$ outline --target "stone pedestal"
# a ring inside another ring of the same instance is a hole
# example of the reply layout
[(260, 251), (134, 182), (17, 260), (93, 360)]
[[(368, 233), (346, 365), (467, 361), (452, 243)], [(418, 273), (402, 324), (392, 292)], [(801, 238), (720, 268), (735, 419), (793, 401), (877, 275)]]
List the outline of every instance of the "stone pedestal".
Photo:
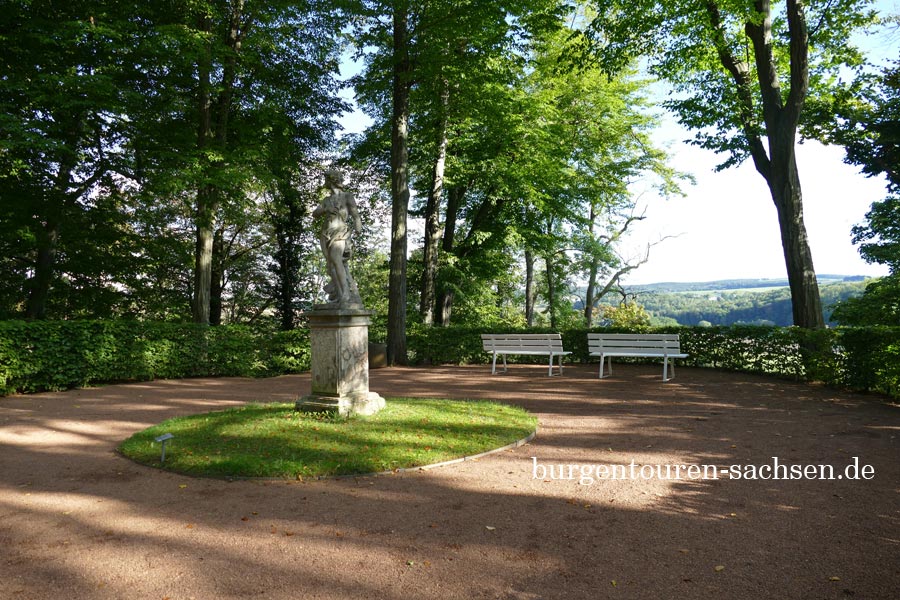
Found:
[(308, 313), (310, 328), (312, 390), (310, 395), (302, 397), (296, 404), (296, 409), (309, 412), (337, 412), (342, 416), (374, 414), (385, 406), (385, 399), (378, 394), (369, 391), (368, 364), (368, 329), (371, 312), (360, 308), (346, 308), (316, 307)]

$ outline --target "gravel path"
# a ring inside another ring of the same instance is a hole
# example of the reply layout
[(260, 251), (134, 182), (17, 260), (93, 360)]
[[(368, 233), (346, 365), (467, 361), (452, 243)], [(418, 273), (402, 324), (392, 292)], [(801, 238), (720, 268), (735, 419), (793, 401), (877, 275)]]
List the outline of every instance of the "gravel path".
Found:
[[(139, 466), (116, 454), (116, 445), (134, 432), (172, 416), (218, 409), (251, 401), (290, 401), (310, 390), (308, 375), (263, 379), (201, 379), (140, 383), (0, 399), (0, 598), (164, 599), (299, 598), (455, 599), (646, 598), (758, 599), (763, 598), (899, 598), (900, 590), (900, 409), (876, 398), (748, 375), (679, 367), (677, 380), (661, 384), (659, 366), (616, 366), (615, 378), (598, 381), (595, 367), (568, 366), (562, 378), (547, 378), (544, 366), (513, 365), (508, 373), (491, 377), (485, 367), (394, 368), (371, 371), (371, 388), (385, 396), (491, 398), (521, 405), (540, 416), (540, 429), (533, 443), (481, 459), (431, 470), (385, 476), (301, 482), (199, 480)], [(652, 465), (714, 465), (719, 468), (772, 465), (775, 456), (782, 465), (833, 465), (836, 476), (856, 460), (874, 470), (873, 479), (796, 480), (696, 479), (614, 479), (579, 483), (580, 468)], [(561, 465), (576, 465), (572, 480), (558, 478)]]

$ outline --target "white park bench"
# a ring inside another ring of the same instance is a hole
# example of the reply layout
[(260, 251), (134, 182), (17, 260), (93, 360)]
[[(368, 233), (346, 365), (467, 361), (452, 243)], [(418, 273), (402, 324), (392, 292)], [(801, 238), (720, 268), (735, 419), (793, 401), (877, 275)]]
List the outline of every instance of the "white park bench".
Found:
[[(611, 357), (658, 357), (663, 359), (663, 381), (668, 381), (668, 367), (670, 359), (685, 358), (688, 354), (681, 353), (678, 334), (616, 334), (588, 333), (589, 356), (601, 356), (599, 378), (605, 378), (612, 374)], [(608, 374), (604, 376), (604, 362), (608, 359)], [(672, 365), (672, 375), (674, 378), (674, 359)]]
[(571, 353), (564, 350), (560, 333), (548, 333), (544, 334), (482, 334), (483, 349), (487, 352), (493, 353), (491, 374), (496, 374), (496, 363), (498, 354), (503, 357), (503, 373), (507, 370), (506, 356), (510, 354), (525, 355), (544, 355), (549, 356), (549, 367), (548, 376), (554, 376), (553, 369), (554, 356), (558, 357), (558, 365), (559, 375), (563, 372), (562, 357)]

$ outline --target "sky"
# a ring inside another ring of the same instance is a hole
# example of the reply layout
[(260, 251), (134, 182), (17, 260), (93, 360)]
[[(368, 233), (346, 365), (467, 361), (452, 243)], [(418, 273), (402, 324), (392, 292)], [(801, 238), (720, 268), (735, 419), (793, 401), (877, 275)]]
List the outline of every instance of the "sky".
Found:
[[(674, 125), (671, 133), (682, 136), (669, 148), (672, 167), (695, 175), (696, 185), (683, 185), (684, 197), (645, 199), (646, 218), (634, 225), (622, 248), (624, 256), (639, 256), (649, 244), (671, 235), (650, 250), (650, 260), (632, 273), (624, 283), (635, 284), (675, 281), (708, 281), (743, 278), (786, 278), (786, 271), (775, 207), (764, 180), (749, 160), (737, 167), (716, 173), (713, 168), (722, 161), (720, 155), (680, 142), (691, 135)], [(856, 167), (843, 163), (843, 148), (808, 142), (797, 146), (797, 159), (803, 195), (804, 216), (816, 273), (878, 276), (888, 273), (885, 267), (865, 263), (851, 242), (851, 226), (863, 222), (871, 203), (885, 197), (885, 181), (862, 176)]]
[[(649, 261), (631, 273), (624, 283), (639, 284), (673, 281), (708, 281), (743, 278), (783, 278), (787, 276), (775, 207), (763, 178), (755, 170), (750, 160), (737, 167), (715, 173), (724, 156), (684, 143), (694, 135), (679, 125), (668, 113), (656, 135), (657, 143), (669, 150), (672, 167), (693, 174), (697, 185), (684, 185), (685, 197), (672, 199), (648, 198), (644, 203), (647, 217), (634, 227), (622, 250), (624, 255), (641, 255), (647, 245), (667, 236), (672, 236), (651, 249)], [(860, 173), (858, 167), (844, 163), (844, 148), (808, 141), (795, 147), (803, 199), (804, 218), (815, 270), (819, 274), (882, 276), (888, 273), (887, 266), (866, 264), (852, 243), (851, 227), (864, 221), (871, 204), (886, 197), (885, 178), (870, 178)], [(873, 63), (884, 65), (900, 56), (900, 35), (895, 31), (855, 37), (855, 42)], [(897, 0), (876, 0), (872, 6), (882, 14), (900, 14)]]
[[(686, 196), (666, 199), (643, 193), (639, 199), (639, 211), (646, 208), (645, 219), (633, 225), (619, 250), (624, 257), (642, 256), (648, 245), (667, 237), (651, 249), (649, 261), (628, 275), (622, 283), (637, 284), (747, 278), (781, 279), (787, 277), (775, 207), (764, 180), (755, 170), (751, 161), (717, 173), (714, 167), (722, 161), (722, 156), (685, 143), (693, 134), (679, 125), (671, 115), (665, 115), (662, 125), (655, 135), (657, 143), (669, 151), (671, 166), (694, 176), (696, 183), (682, 186)], [(797, 160), (803, 197), (804, 215), (815, 271), (820, 274), (882, 276), (889, 272), (885, 266), (866, 264), (851, 241), (851, 227), (862, 222), (872, 203), (885, 197), (885, 181), (881, 178), (868, 178), (860, 173), (858, 167), (843, 163), (843, 148), (809, 141), (797, 146)], [(859, 44), (879, 64), (900, 55), (900, 35), (879, 35), (859, 39)], [(370, 121), (358, 111), (345, 116), (342, 122), (346, 132), (361, 131)], [(873, 5), (884, 14), (898, 14), (897, 0), (878, 0)], [(348, 61), (342, 66), (343, 76), (349, 76), (359, 68)], [(421, 225), (413, 222), (410, 226), (411, 238), (421, 237)], [(345, 96), (352, 101), (352, 92), (345, 90)]]

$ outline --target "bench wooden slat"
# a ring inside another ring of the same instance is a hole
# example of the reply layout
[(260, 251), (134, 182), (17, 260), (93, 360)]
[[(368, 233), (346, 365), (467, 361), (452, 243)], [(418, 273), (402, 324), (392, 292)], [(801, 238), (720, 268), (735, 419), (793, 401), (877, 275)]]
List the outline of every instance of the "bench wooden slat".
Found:
[[(670, 359), (688, 357), (680, 349), (680, 340), (678, 334), (611, 334), (589, 333), (588, 338), (589, 356), (601, 356), (599, 377), (603, 379), (604, 362), (608, 360), (610, 375), (612, 370), (611, 361), (612, 356), (627, 357), (654, 357), (663, 358), (663, 380), (668, 381), (668, 363)], [(672, 366), (674, 374), (674, 361)]]
[(676, 340), (596, 340), (589, 343), (590, 346), (617, 347), (640, 347), (657, 348), (680, 347), (680, 342)]
[(534, 339), (544, 340), (553, 339), (561, 339), (561, 334), (557, 333), (545, 333), (543, 334), (481, 334), (482, 339), (509, 339), (513, 340)]
[(560, 373), (562, 373), (562, 356), (572, 353), (564, 350), (560, 333), (546, 333), (542, 334), (481, 334), (484, 351), (493, 353), (492, 374), (496, 372), (496, 359), (498, 355), (503, 356), (504, 370), (506, 370), (506, 354), (538, 355), (549, 356), (549, 373), (552, 377), (553, 365), (553, 357), (558, 355)]
[(588, 333), (588, 339), (643, 339), (647, 340), (676, 339), (680, 338), (678, 334), (616, 334), (594, 333)]

